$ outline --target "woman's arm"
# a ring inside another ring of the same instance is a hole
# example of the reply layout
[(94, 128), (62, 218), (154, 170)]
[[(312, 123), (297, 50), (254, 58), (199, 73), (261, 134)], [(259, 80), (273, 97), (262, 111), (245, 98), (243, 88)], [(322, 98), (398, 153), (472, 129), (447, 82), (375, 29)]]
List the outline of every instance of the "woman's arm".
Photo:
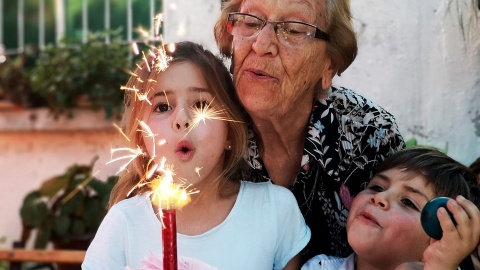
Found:
[(301, 254), (298, 254), (290, 260), (285, 267), (284, 270), (296, 270), (300, 269), (301, 265)]

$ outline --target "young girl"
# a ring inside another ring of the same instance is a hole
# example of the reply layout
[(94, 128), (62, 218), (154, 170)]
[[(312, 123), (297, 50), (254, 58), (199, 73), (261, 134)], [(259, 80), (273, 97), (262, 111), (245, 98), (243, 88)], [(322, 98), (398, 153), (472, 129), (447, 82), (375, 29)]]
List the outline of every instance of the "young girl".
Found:
[[(367, 188), (356, 196), (352, 203), (347, 221), (348, 242), (356, 253), (346, 258), (339, 258), (322, 255), (315, 256), (303, 266), (302, 270), (324, 269), (347, 270), (373, 270), (378, 269), (387, 270), (416, 268), (415, 262), (423, 261), (425, 269), (440, 270), (455, 270), (460, 263), (477, 246), (480, 235), (480, 213), (477, 207), (465, 198), (469, 198), (468, 181), (475, 177), (467, 168), (444, 154), (435, 150), (419, 148), (400, 150), (382, 163)], [(457, 225), (455, 226), (444, 208), (440, 208), (437, 213), (443, 232), (441, 240), (432, 240), (422, 228), (420, 215), (423, 208), (427, 202), (437, 196), (456, 198), (448, 201), (447, 208), (452, 213)]]
[[(177, 233), (179, 265), (190, 265), (190, 269), (296, 269), (300, 267), (299, 253), (309, 241), (310, 231), (306, 225), (294, 197), (289, 190), (269, 183), (250, 183), (231, 178), (239, 167), (246, 150), (246, 132), (241, 111), (229, 73), (221, 61), (199, 45), (188, 42), (180, 42), (172, 52), (166, 51), (171, 60), (165, 70), (152, 67), (161, 64), (161, 51), (147, 55), (127, 84), (125, 101), (124, 131), (131, 140), (130, 148), (139, 148), (145, 153), (127, 167), (113, 191), (111, 198), (111, 207), (88, 250), (82, 269), (117, 269), (146, 267), (162, 259), (162, 243), (160, 214), (157, 206), (151, 203), (148, 186), (134, 188), (148, 173), (151, 159), (158, 165), (164, 160), (175, 173), (174, 180), (200, 192), (191, 195), (191, 202), (177, 212)], [(216, 116), (199, 121), (195, 119), (198, 110)], [(151, 132), (146, 132), (142, 122), (148, 126)]]

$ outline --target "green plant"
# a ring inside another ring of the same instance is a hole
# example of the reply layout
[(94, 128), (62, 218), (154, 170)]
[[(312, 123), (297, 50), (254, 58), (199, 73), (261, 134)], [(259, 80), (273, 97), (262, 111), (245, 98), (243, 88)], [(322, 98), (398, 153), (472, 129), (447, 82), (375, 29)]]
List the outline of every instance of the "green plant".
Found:
[[(8, 270), (9, 268), (9, 263), (7, 262), (0, 261), (0, 270)], [(0, 243), (2, 243), (6, 241), (6, 237), (5, 236), (1, 236), (0, 239)]]
[(73, 165), (68, 168), (65, 173), (51, 178), (44, 181), (39, 189), (33, 191), (26, 195), (20, 210), (20, 214), (27, 239), (22, 239), (23, 241), (27, 240), (31, 230), (37, 230), (36, 238), (34, 244), (35, 248), (45, 248), (49, 241), (62, 241), (66, 242), (70, 239), (79, 239), (83, 238), (92, 239), (105, 215), (111, 190), (117, 180), (117, 176), (111, 176), (105, 181), (97, 180), (92, 174), (92, 169), (96, 158), (88, 165)]
[[(23, 62), (21, 57), (14, 59), (8, 59), (0, 64), (0, 96), (4, 99), (11, 100), (14, 104), (20, 103), (24, 103), (23, 99), (24, 97), (23, 93), (29, 91), (31, 87), (30, 82), (23, 72), (22, 68), (23, 66)], [(14, 101), (15, 96), (21, 96)]]
[[(72, 117), (72, 108), (81, 108), (80, 101), (84, 99), (93, 110), (104, 109), (107, 118), (120, 116), (123, 102), (123, 92), (119, 87), (129, 79), (130, 61), (128, 54), (129, 48), (121, 42), (120, 31), (116, 31), (105, 31), (89, 33), (86, 42), (73, 41), (68, 43), (65, 39), (57, 46), (50, 45), (45, 48), (36, 62), (35, 66), (30, 74), (34, 91), (47, 100), (50, 110), (57, 116), (65, 113)], [(108, 35), (110, 42), (105, 42)]]
[(446, 148), (440, 148), (432, 146), (419, 144), (418, 143), (416, 138), (411, 138), (406, 141), (405, 142), (406, 148), (419, 147), (427, 147), (435, 149), (446, 154), (447, 154), (448, 148), (448, 142), (445, 147)]
[(46, 102), (32, 91), (32, 85), (27, 71), (32, 68), (27, 64), (31, 60), (32, 56), (27, 54), (23, 54), (15, 57), (8, 57), (5, 61), (0, 63), (0, 99), (7, 100), (14, 105), (28, 108), (45, 106)]

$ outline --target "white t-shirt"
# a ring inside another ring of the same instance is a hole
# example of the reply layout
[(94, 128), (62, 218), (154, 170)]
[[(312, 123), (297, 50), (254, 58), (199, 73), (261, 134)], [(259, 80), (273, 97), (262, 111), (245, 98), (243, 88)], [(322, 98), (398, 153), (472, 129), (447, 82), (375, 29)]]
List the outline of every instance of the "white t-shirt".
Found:
[[(254, 270), (281, 269), (297, 254), (305, 247), (309, 240), (311, 234), (298, 207), (296, 200), (291, 192), (287, 189), (268, 182), (261, 183), (241, 182), (240, 190), (234, 206), (228, 216), (222, 223), (210, 230), (200, 235), (192, 236), (177, 234), (178, 257), (188, 257), (202, 262), (219, 270)], [(82, 269), (122, 269), (126, 267), (139, 268), (142, 264), (142, 259), (153, 254), (158, 257), (162, 257), (162, 244), (161, 225), (152, 208), (149, 198), (145, 195), (140, 195), (122, 201), (113, 206), (107, 214), (100, 227), (86, 254)]]

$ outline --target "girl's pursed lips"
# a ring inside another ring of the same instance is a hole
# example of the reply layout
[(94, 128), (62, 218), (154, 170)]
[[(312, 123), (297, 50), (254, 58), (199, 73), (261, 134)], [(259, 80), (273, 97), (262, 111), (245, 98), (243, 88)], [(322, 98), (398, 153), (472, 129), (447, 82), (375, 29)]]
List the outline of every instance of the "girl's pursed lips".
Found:
[(176, 147), (175, 150), (176, 155), (183, 161), (187, 161), (193, 158), (194, 152), (195, 154), (195, 149), (191, 143), (185, 140), (183, 140), (179, 142)]

